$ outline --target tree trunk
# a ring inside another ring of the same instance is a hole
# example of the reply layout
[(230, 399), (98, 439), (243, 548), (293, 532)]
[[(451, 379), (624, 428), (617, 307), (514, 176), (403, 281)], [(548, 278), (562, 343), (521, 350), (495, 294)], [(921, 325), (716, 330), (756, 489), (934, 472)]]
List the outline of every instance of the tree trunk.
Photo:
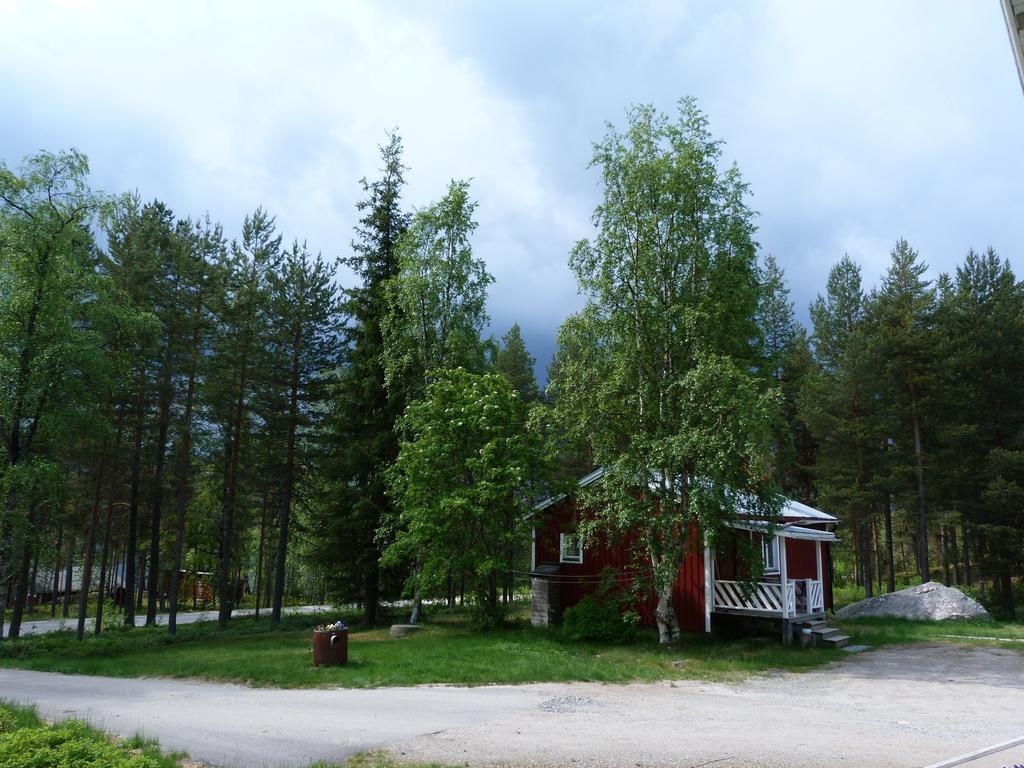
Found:
[(264, 482), (262, 497), (257, 562), (257, 570), (254, 594), (254, 617), (258, 622), (260, 614), (263, 579), (264, 551), (267, 520), (267, 511), (269, 491), (269, 484)]
[(233, 596), (228, 582), (231, 576), (239, 466), (245, 414), (245, 395), (248, 384), (248, 355), (247, 350), (242, 355), (233, 419), (228, 434), (228, 460), (222, 509), (219, 574), (220, 602), (218, 616), (219, 627), (226, 627), (233, 610)]
[(29, 597), (32, 602), (34, 607), (35, 600), (33, 599), (37, 596), (36, 588), (38, 573), (40, 553), (37, 548), (34, 556), (32, 565), (31, 574), (29, 581)]
[(141, 612), (146, 584), (146, 569), (148, 558), (148, 547), (140, 552), (139, 569), (138, 567), (139, 579), (137, 589), (137, 593), (134, 598), (136, 611)]
[(870, 598), (874, 596), (873, 585), (874, 578), (873, 573), (871, 537), (870, 532), (871, 526), (869, 518), (865, 517), (861, 524), (860, 538), (861, 542), (862, 555), (861, 559), (863, 570), (863, 575), (865, 594), (865, 599)]
[(963, 519), (962, 524), (962, 540), (964, 572), (965, 583), (969, 586), (973, 586), (972, 560), (971, 562), (969, 545), (970, 539), (968, 534), (967, 521)]
[(32, 548), (27, 536), (22, 548), (21, 557), (16, 577), (13, 608), (8, 633), (9, 639), (17, 639), (20, 635), (20, 629), (27, 600), (29, 570), (32, 556)]
[(875, 574), (877, 588), (880, 592), (883, 587), (883, 571), (882, 567), (883, 559), (881, 549), (879, 533), (879, 528), (877, 520), (877, 515), (873, 515), (871, 525), (874, 552)]
[(379, 560), (376, 554), (376, 547), (367, 559), (367, 566), (363, 575), (363, 614), (364, 624), (369, 627), (373, 627), (377, 624), (379, 600)]
[(999, 597), (1000, 605), (1007, 618), (1012, 621), (1016, 618), (1012, 586), (1012, 574), (1008, 571), (1004, 571), (998, 576), (999, 590)]
[(70, 605), (72, 589), (73, 569), (74, 559), (76, 548), (76, 536), (73, 530), (69, 543), (68, 557), (65, 571), (64, 588), (64, 593), (62, 601), (62, 618), (68, 618), (70, 611)]
[(280, 623), (284, 586), (284, 581), (291, 509), (294, 485), (296, 433), (298, 425), (298, 394), (300, 383), (302, 343), (301, 342), (301, 315), (293, 326), (289, 397), (288, 427), (284, 484), (282, 495), (282, 506), (278, 548), (278, 561), (271, 622), (275, 624)]
[(928, 528), (924, 478), (923, 455), (916, 391), (912, 378), (910, 378), (911, 414), (917, 489), (918, 511), (917, 529), (919, 552), (920, 572), (922, 583), (929, 582), (930, 576), (928, 549)]
[(110, 490), (108, 497), (108, 504), (104, 527), (104, 537), (102, 549), (99, 586), (94, 631), (96, 635), (101, 634), (105, 599), (107, 592), (109, 554), (111, 542), (112, 523), (114, 502), (112, 496), (114, 491)]
[(151, 502), (151, 521), (149, 553), (148, 599), (146, 618), (146, 626), (156, 626), (157, 603), (160, 592), (160, 542), (162, 505), (164, 493), (163, 481), (170, 416), (170, 408), (173, 392), (171, 384), (172, 379), (171, 339), (168, 340), (162, 365), (163, 369), (159, 399), (159, 412), (158, 431)]
[(944, 583), (948, 588), (952, 583), (949, 555), (948, 532), (944, 525), (939, 531), (944, 577)]
[(888, 491), (885, 498), (884, 515), (885, 534), (886, 540), (888, 562), (887, 575), (887, 583), (888, 593), (896, 592), (895, 579), (895, 564), (893, 535), (892, 512), (892, 502), (891, 495)]
[(413, 603), (409, 621), (410, 624), (417, 624), (420, 619), (422, 611), (422, 595), (419, 583), (419, 579), (422, 569), (422, 564), (418, 558), (415, 567), (416, 584), (414, 592)]
[[(108, 440), (106, 435), (101, 442), (95, 473), (93, 495), (83, 557), (83, 564), (76, 632), (76, 636), (79, 641), (84, 640), (85, 625), (95, 554), (97, 529), (99, 525), (99, 509), (101, 504)], [(109, 405), (110, 399), (109, 393), (107, 399)]]
[(135, 628), (135, 603), (134, 599), (137, 582), (136, 560), (138, 553), (138, 525), (141, 478), (142, 445), (144, 425), (145, 385), (145, 370), (140, 368), (137, 378), (137, 389), (135, 409), (135, 420), (131, 461), (129, 501), (129, 515), (127, 528), (125, 582), (124, 627)]
[(196, 380), (198, 369), (199, 325), (197, 320), (194, 325), (190, 348), (191, 362), (186, 392), (185, 408), (182, 422), (181, 453), (176, 501), (177, 508), (176, 531), (173, 572), (171, 576), (168, 624), (168, 634), (173, 637), (176, 633), (177, 611), (179, 596), (179, 584), (183, 560), (186, 514), (189, 496), (189, 491), (191, 460), (191, 426)]
[[(63, 527), (59, 527), (58, 532), (55, 550), (55, 558), (53, 572), (53, 583), (51, 595), (51, 618), (55, 618), (58, 600), (58, 592), (60, 584), (60, 572), (62, 568), (62, 549)], [(0, 626), (0, 639), (2, 639), (2, 626)], [(2, 624), (2, 616), (0, 616), (0, 624)]]

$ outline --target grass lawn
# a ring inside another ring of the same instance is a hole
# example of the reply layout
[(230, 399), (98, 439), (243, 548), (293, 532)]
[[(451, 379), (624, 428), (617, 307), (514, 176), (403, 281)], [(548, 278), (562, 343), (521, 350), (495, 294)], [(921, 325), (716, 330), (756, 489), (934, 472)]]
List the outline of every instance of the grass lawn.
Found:
[(110, 631), (99, 638), (89, 637), (79, 644), (66, 632), (0, 643), (0, 666), (69, 673), (129, 677), (151, 676), (191, 678), (236, 682), (252, 685), (297, 688), (323, 686), (368, 687), (447, 683), (465, 685), (563, 681), (629, 682), (635, 680), (687, 679), (732, 680), (773, 669), (806, 670), (839, 658), (838, 651), (782, 648), (775, 636), (728, 641), (694, 636), (671, 648), (658, 647), (653, 631), (629, 645), (596, 645), (562, 640), (555, 632), (529, 627), (521, 620), (516, 626), (488, 631), (476, 630), (463, 613), (440, 611), (430, 616), (421, 633), (401, 640), (390, 640), (387, 629), (355, 629), (350, 633), (348, 666), (317, 668), (311, 664), (311, 627), (325, 617), (286, 616), (277, 630), (265, 620), (237, 619), (223, 632), (211, 623), (181, 626), (177, 639), (169, 640), (163, 628)]
[(885, 645), (928, 642), (949, 642), (984, 644), (999, 644), (1024, 653), (1024, 624), (1012, 622), (995, 622), (950, 620), (941, 622), (916, 621), (882, 618), (864, 618), (854, 620), (840, 621), (832, 618), (829, 623), (851, 636), (853, 642), (875, 647)]

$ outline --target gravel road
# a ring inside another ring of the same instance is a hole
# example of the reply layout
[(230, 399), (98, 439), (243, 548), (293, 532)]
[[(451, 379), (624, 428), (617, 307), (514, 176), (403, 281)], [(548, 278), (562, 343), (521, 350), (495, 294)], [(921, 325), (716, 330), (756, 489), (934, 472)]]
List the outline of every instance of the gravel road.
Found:
[(1000, 648), (945, 645), (888, 649), (852, 656), (829, 668), (803, 674), (778, 673), (733, 684), (687, 682), (624, 685), (548, 684), (470, 688), (430, 687), (365, 690), (276, 690), (171, 680), (128, 680), (0, 670), (0, 697), (35, 703), (46, 718), (82, 717), (111, 732), (128, 735), (141, 730), (169, 748), (187, 750), (196, 759), (224, 766), (303, 766), (315, 760), (339, 760), (361, 750), (385, 746), (405, 758), (475, 765), (679, 766), (820, 768), (825, 765), (858, 768), (917, 768), (1024, 734), (1024, 654)]

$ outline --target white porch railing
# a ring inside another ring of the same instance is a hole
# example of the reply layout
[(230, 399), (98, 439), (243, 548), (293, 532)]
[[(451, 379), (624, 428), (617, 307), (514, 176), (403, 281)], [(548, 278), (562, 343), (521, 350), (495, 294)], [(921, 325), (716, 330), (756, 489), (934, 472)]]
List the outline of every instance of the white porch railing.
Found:
[(743, 582), (714, 580), (714, 609), (751, 611), (768, 615), (783, 615), (783, 599), (787, 606), (787, 615), (796, 615), (796, 584), (792, 581), (787, 581), (784, 590), (782, 582), (759, 582), (754, 585), (752, 591), (745, 592)]
[(824, 594), (823, 585), (821, 581), (810, 579), (805, 579), (805, 593), (808, 613), (815, 613), (824, 612)]
[(752, 592), (744, 592), (742, 581), (715, 580), (713, 584), (714, 603), (712, 607), (716, 610), (739, 610), (777, 616), (783, 616), (783, 595), (785, 594), (788, 609), (785, 615), (792, 616), (824, 612), (824, 592), (822, 582), (814, 579), (787, 580), (785, 591), (781, 582), (759, 582), (754, 585)]

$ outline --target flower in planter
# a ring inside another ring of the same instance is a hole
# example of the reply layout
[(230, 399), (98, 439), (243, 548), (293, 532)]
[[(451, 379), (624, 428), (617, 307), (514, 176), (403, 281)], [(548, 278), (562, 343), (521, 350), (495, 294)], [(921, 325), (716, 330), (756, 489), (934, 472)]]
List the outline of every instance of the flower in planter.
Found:
[(347, 631), (347, 626), (340, 620), (334, 623), (319, 625), (314, 630), (318, 632), (328, 632)]

